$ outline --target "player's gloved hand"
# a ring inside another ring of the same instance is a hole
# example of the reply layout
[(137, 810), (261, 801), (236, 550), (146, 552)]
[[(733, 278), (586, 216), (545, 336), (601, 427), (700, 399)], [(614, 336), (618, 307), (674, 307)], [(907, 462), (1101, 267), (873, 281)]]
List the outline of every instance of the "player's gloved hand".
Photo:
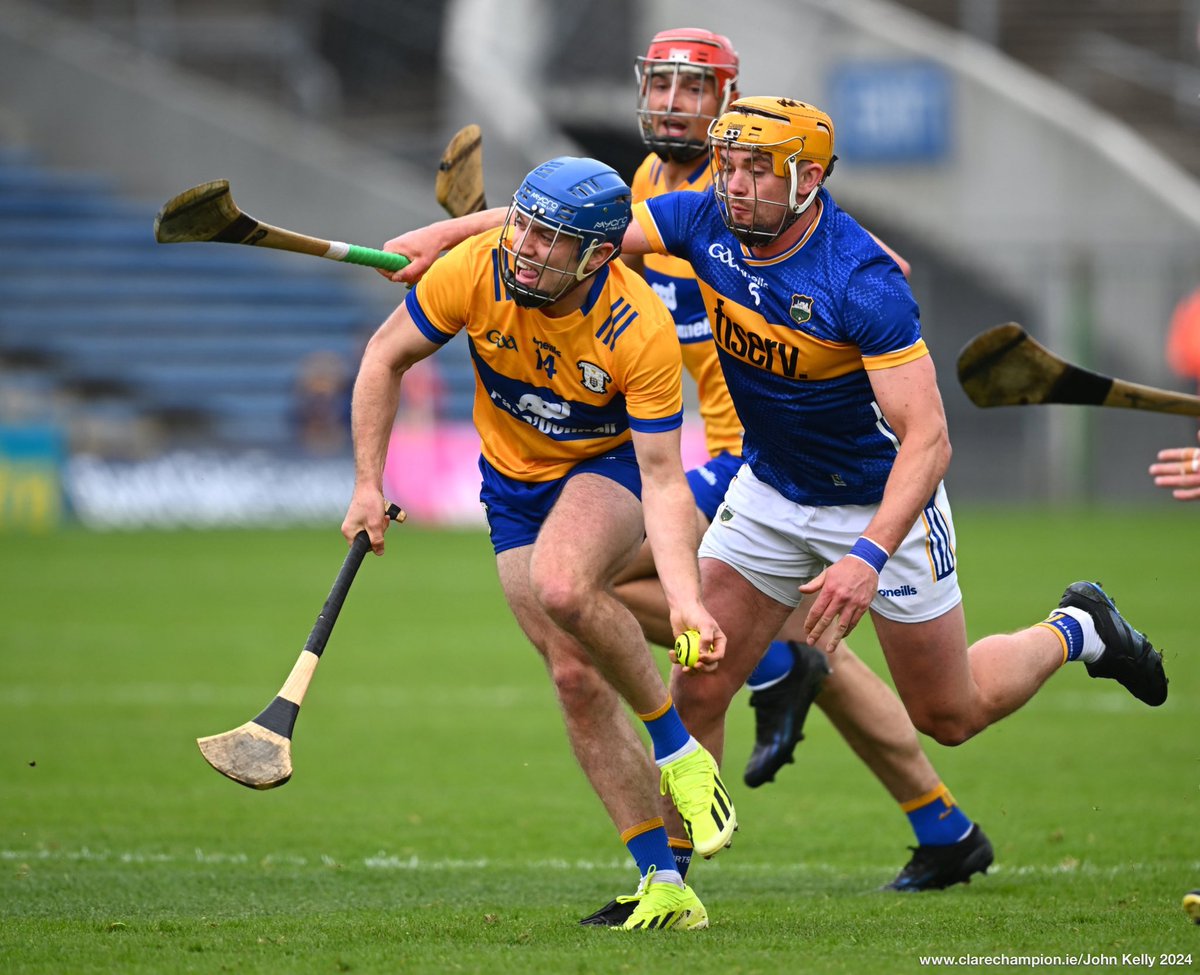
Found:
[(878, 591), (878, 572), (860, 558), (844, 557), (798, 589), (803, 594), (817, 594), (805, 621), (806, 638), (809, 645), (820, 646), (828, 652), (850, 633), (866, 612)]

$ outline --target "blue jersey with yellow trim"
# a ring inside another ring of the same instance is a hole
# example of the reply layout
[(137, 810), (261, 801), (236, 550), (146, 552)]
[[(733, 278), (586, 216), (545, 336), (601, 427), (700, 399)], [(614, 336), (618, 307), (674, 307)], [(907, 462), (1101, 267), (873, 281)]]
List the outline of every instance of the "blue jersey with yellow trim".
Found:
[(899, 444), (875, 400), (866, 372), (912, 361), (928, 354), (920, 330), (918, 308), (901, 270), (870, 236), (822, 189), (814, 203), (818, 216), (804, 237), (784, 254), (758, 260), (726, 229), (713, 193), (674, 192), (634, 205), (634, 215), (654, 250), (687, 259), (698, 276), (726, 380), (745, 430), (743, 455), (758, 477), (796, 503), (813, 505), (868, 504), (879, 502)]
[(617, 261), (605, 266), (593, 277), (583, 307), (562, 317), (550, 317), (540, 310), (521, 308), (508, 297), (501, 278), (497, 233), (490, 232), (468, 239), (437, 261), (405, 299), (408, 313), (423, 336), (440, 345), (465, 330), (477, 377), (473, 414), (486, 460), (501, 473), (518, 480), (537, 482), (559, 479), (579, 461), (606, 453), (631, 439), (631, 430), (654, 432), (677, 429), (682, 423), (681, 356), (669, 313), (642, 278)]

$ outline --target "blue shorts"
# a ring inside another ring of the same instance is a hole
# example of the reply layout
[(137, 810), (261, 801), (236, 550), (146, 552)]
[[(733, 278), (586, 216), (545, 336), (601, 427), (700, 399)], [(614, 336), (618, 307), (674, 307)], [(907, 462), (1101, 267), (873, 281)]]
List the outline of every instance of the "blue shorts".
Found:
[(567, 481), (578, 474), (589, 473), (606, 477), (624, 486), (637, 498), (641, 498), (640, 473), (632, 444), (628, 442), (608, 453), (582, 461), (560, 479), (544, 482), (519, 481), (502, 474), (481, 457), (479, 463), (482, 479), (480, 498), (489, 526), (491, 540), (496, 554), (533, 543)]
[(696, 501), (697, 506), (704, 514), (707, 520), (711, 521), (716, 515), (717, 510), (724, 498), (727, 489), (742, 464), (742, 459), (725, 450), (700, 467), (687, 472), (686, 476)]

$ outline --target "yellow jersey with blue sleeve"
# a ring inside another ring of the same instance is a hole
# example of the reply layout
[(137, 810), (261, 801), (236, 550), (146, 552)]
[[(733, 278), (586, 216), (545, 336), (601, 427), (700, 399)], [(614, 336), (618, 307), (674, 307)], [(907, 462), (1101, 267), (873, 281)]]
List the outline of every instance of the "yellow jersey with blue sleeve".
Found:
[[(742, 428), (722, 373), (707, 313), (694, 270), (686, 260), (670, 255), (649, 252), (644, 258), (644, 278), (663, 301), (673, 317), (685, 368), (696, 383), (701, 417), (704, 423), (707, 450), (713, 458), (726, 451), (740, 457), (742, 447)], [(678, 185), (669, 185), (664, 164), (656, 154), (649, 154), (636, 171), (631, 185), (633, 201), (647, 200), (678, 189), (709, 193), (712, 185), (711, 172), (706, 155)]]
[(502, 474), (520, 481), (543, 482), (561, 478), (578, 462), (605, 454), (631, 440), (631, 431), (656, 432), (677, 429), (682, 421), (681, 357), (670, 315), (642, 277), (615, 260), (593, 275), (583, 307), (559, 318), (519, 306), (509, 298), (503, 285), (497, 232), (493, 231), (466, 240), (436, 262), (405, 299), (407, 311), (423, 336), (441, 345), (464, 330), (477, 376), (472, 418), (480, 435), (484, 459)]
[(803, 237), (785, 252), (770, 258), (757, 258), (726, 229), (714, 193), (675, 192), (633, 205), (633, 215), (653, 249), (687, 259), (698, 277), (726, 381), (745, 430), (743, 454), (755, 475), (794, 503), (813, 506), (878, 504), (900, 444), (874, 398), (868, 372), (904, 364), (929, 354), (921, 334), (918, 307), (899, 267), (823, 188), (815, 201), (816, 219)]

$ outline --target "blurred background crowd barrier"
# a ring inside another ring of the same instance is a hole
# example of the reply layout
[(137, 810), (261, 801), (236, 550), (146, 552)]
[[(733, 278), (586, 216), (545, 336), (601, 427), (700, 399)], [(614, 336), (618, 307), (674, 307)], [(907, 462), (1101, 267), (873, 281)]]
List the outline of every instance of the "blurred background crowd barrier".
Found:
[[(1200, 342), (1176, 327), (1200, 285), (1200, 0), (905, 0), (746, 0), (736, 5), (698, 0), (421, 0), (40, 0), (0, 0), (0, 529), (50, 527), (69, 517), (99, 527), (186, 523), (229, 524), (340, 520), (351, 490), (347, 395), (362, 344), (404, 292), (369, 270), (219, 244), (156, 245), (151, 220), (162, 201), (197, 182), (227, 177), (240, 206), (258, 218), (314, 235), (372, 246), (442, 215), (433, 198), (434, 169), (446, 139), (467, 121), (483, 125), (488, 199), (502, 203), (532, 165), (559, 152), (598, 155), (630, 177), (642, 154), (634, 117), (633, 60), (658, 28), (692, 25), (728, 33), (742, 56), (742, 93), (787, 95), (819, 104), (834, 116), (840, 162), (829, 187), (841, 204), (910, 259), (927, 338), (939, 368), (956, 452), (948, 483), (960, 501), (1164, 503), (1143, 474), (1157, 447), (1193, 441), (1190, 419), (1072, 408), (975, 410), (952, 379), (958, 348), (980, 330), (1010, 319), (1071, 360), (1142, 383), (1196, 391), (1195, 356), (1166, 352)], [(388, 470), (389, 490), (430, 522), (479, 523), (469, 355), (459, 340), (420, 367), (406, 391)]]

